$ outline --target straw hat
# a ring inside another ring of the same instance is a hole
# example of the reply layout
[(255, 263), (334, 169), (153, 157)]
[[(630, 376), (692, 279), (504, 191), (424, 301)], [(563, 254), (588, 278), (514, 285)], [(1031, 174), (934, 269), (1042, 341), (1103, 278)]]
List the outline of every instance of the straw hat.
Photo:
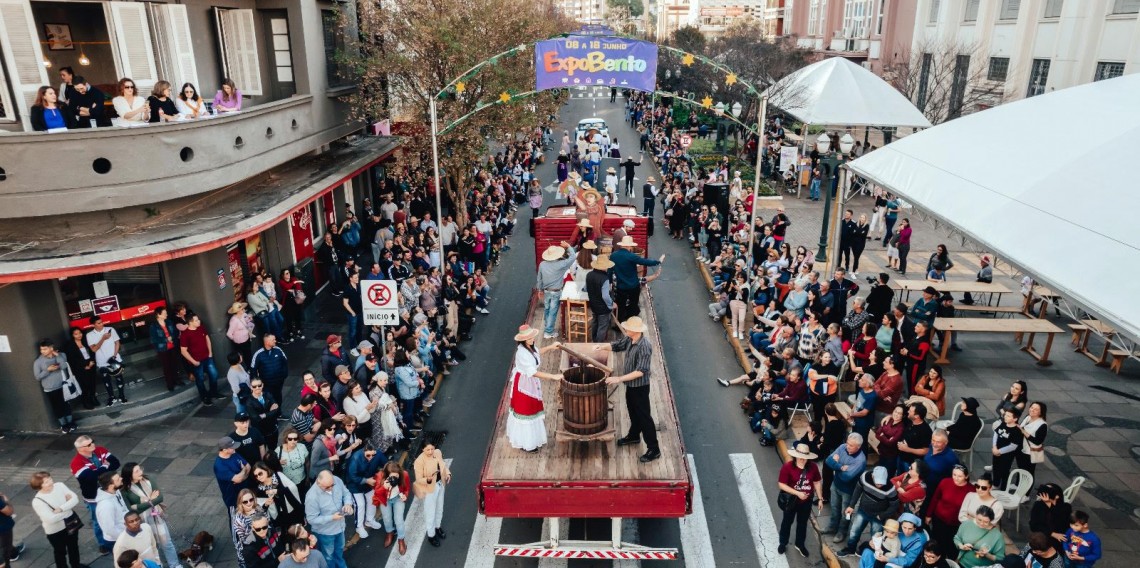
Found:
[(540, 334), (540, 330), (536, 328), (531, 328), (528, 324), (524, 324), (519, 327), (519, 331), (514, 337), (514, 341), (524, 341), (535, 338)]
[(794, 444), (794, 447), (786, 451), (788, 455), (794, 458), (813, 460), (818, 457), (816, 454), (811, 452), (809, 446), (805, 443), (801, 443)]
[(599, 145), (595, 144), (591, 144), (589, 147), (589, 149), (591, 152), (595, 152), (599, 150)]
[(596, 190), (591, 188), (587, 185), (583, 185), (584, 190), (582, 193), (582, 198), (585, 199), (592, 194), (598, 202), (602, 202), (602, 197), (600, 193)]
[(898, 532), (900, 528), (898, 520), (894, 519), (889, 519), (884, 522), (884, 530), (889, 531)]
[(541, 254), (544, 261), (554, 261), (563, 257), (566, 251), (563, 247), (555, 245), (551, 245)]
[(655, 177), (651, 175), (652, 176), (648, 176), (646, 180), (649, 183), (654, 183), (657, 181)]
[(639, 245), (633, 240), (632, 236), (627, 234), (622, 238), (620, 242), (617, 243), (617, 246), (632, 248)]
[(588, 250), (594, 250), (598, 248), (596, 244), (593, 240), (587, 240), (582, 244), (581, 248)]
[(583, 228), (592, 228), (592, 224), (590, 222), (588, 218), (581, 218), (577, 224), (578, 227)]
[(226, 312), (230, 314), (235, 314), (242, 313), (247, 305), (245, 302), (234, 302), (231, 307)]
[(611, 167), (609, 167), (606, 171), (607, 173), (612, 174), (616, 174), (616, 172), (615, 168)]
[(569, 173), (569, 177), (575, 180), (580, 180), (581, 178), (580, 174), (576, 171), (572, 171)]
[(641, 318), (637, 316), (633, 316), (620, 324), (620, 327), (630, 332), (645, 333), (648, 328)]
[(605, 271), (611, 268), (616, 265), (609, 259), (609, 255), (605, 254), (598, 256), (591, 264), (592, 269)]

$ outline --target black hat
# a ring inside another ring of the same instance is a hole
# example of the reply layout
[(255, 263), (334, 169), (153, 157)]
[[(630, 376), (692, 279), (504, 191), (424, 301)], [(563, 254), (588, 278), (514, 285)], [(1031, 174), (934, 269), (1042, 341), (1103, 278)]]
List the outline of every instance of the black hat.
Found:
[(941, 296), (940, 301), (949, 301), (953, 302), (955, 299), (953, 295), (948, 292), (944, 292)]
[(243, 422), (250, 421), (251, 419), (250, 415), (245, 412), (240, 412), (235, 415), (234, 420), (236, 422)]
[(977, 399), (973, 397), (965, 397), (962, 399), (965, 404), (965, 408), (968, 412), (972, 413), (976, 413), (979, 406)]
[(927, 286), (923, 291), (924, 294), (929, 294), (933, 296), (938, 296), (939, 294), (937, 290), (933, 287), (931, 286)]

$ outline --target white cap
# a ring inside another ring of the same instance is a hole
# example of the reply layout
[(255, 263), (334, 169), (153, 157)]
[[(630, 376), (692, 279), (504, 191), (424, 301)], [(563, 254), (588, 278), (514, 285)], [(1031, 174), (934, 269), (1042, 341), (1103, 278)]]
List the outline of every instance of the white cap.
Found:
[(623, 222), (623, 227), (632, 228), (635, 226), (634, 220), (630, 219), (625, 219)]

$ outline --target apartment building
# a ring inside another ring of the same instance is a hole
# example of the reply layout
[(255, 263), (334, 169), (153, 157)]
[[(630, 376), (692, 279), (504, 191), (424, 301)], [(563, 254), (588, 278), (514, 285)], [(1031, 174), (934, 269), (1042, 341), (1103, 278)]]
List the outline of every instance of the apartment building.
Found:
[[(1140, 0), (918, 0), (913, 36), (913, 53), (920, 54), (918, 104), (923, 106), (925, 96), (934, 89), (935, 74), (931, 70), (951, 63), (937, 61), (938, 57), (954, 57), (953, 68), (943, 79), (958, 82), (951, 91), (951, 107), (963, 107), (964, 92), (974, 89), (984, 89), (1002, 95), (994, 98), (993, 103), (1014, 100), (1093, 81), (1107, 79), (1140, 70)], [(977, 79), (974, 84), (965, 84), (968, 77)], [(979, 108), (963, 108), (959, 112), (971, 112)]]
[[(365, 135), (364, 125), (350, 119), (345, 97), (358, 88), (340, 71), (337, 57), (355, 26), (354, 4), (316, 0), (185, 0), (179, 4), (159, 2), (0, 0), (0, 313), (0, 429), (47, 430), (55, 423), (31, 371), (41, 337), (63, 342), (72, 328), (86, 329), (91, 316), (98, 315), (119, 333), (129, 379), (129, 405), (80, 413), (92, 423), (193, 402), (195, 388), (167, 392), (147, 333), (155, 309), (184, 301), (210, 331), (218, 369), (225, 369), (227, 308), (246, 294), (250, 273), (290, 268), (305, 281), (311, 298), (323, 283), (315, 253), (327, 227), (342, 221), (346, 204), (357, 204), (377, 188), (398, 142), (393, 138)], [(41, 86), (60, 86), (64, 66), (110, 97), (119, 95), (119, 84), (132, 82), (144, 98), (160, 80), (172, 83), (175, 94), (190, 83), (210, 102), (226, 77), (233, 81), (242, 95), (240, 111), (151, 124), (114, 119), (113, 126), (33, 133), (31, 110)]]
[(608, 11), (608, 0), (555, 0), (555, 6), (571, 19), (578, 22), (590, 24), (591, 23), (595, 24), (604, 22)]
[(877, 73), (882, 73), (893, 61), (906, 58), (912, 42), (916, 4), (914, 0), (772, 0), (765, 14), (770, 26), (782, 28), (782, 35), (793, 36), (800, 47), (813, 50), (820, 57), (841, 56), (861, 64)]

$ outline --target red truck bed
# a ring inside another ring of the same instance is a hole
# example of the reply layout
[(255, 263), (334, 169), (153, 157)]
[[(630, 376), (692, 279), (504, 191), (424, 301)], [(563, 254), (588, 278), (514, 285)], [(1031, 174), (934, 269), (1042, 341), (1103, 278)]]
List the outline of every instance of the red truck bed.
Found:
[[(541, 253), (552, 245), (558, 245), (562, 241), (568, 241), (572, 235), (577, 222), (575, 206), (550, 206), (544, 215), (533, 220), (533, 229), (532, 233), (535, 243), (535, 262), (537, 267), (541, 260)], [(649, 237), (652, 233), (652, 219), (638, 215), (638, 211), (635, 207), (627, 205), (612, 205), (607, 207), (607, 213), (604, 224), (605, 232), (610, 233), (622, 226), (625, 219), (632, 219), (635, 224), (633, 230), (629, 232), (641, 249), (645, 249), (641, 256), (648, 256)]]
[[(651, 401), (662, 457), (646, 465), (637, 460), (645, 450), (644, 445), (617, 447), (614, 441), (559, 442), (554, 439), (560, 418), (555, 383), (543, 381), (548, 443), (533, 454), (512, 448), (505, 435), (510, 396), (509, 371), (501, 376), (504, 392), (498, 410), (493, 438), (487, 452), (478, 487), (480, 511), (488, 516), (540, 518), (551, 517), (582, 518), (624, 517), (633, 518), (680, 518), (691, 511), (692, 487), (672, 392), (662, 353), (657, 324), (647, 288), (641, 298), (642, 314), (650, 328), (645, 337), (652, 341), (655, 355), (651, 372)], [(619, 386), (611, 395), (613, 424), (619, 437), (628, 430), (629, 419), (625, 409), (623, 387)], [(541, 327), (541, 302), (533, 296), (527, 313), (531, 327)], [(557, 373), (559, 358), (557, 352), (544, 355), (541, 370)], [(614, 353), (610, 366), (620, 368), (624, 354)], [(539, 339), (538, 347), (552, 340)]]

